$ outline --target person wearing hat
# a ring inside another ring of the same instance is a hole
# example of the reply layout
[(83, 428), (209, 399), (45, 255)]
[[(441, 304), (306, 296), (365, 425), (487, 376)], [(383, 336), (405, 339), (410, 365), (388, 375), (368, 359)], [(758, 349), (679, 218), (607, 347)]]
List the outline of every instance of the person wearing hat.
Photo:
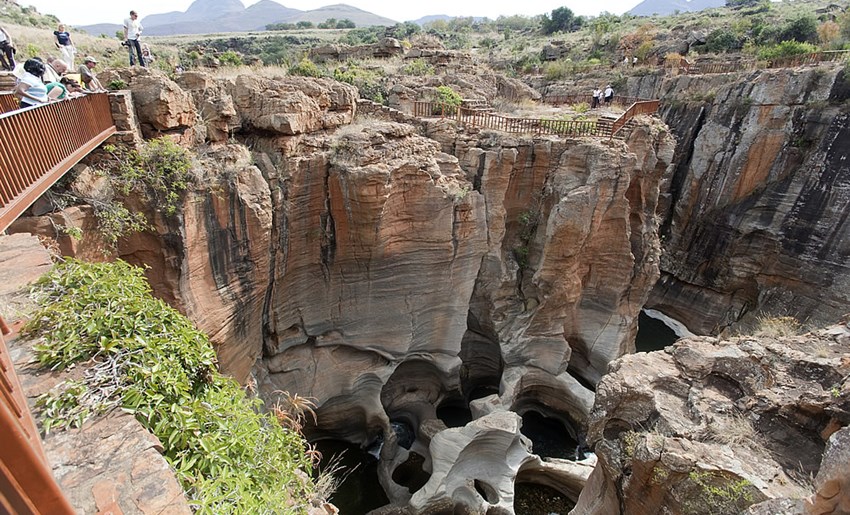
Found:
[(138, 16), (135, 10), (131, 10), (128, 18), (124, 20), (123, 26), (125, 43), (129, 51), (130, 66), (135, 65), (134, 49), (138, 59), (139, 63), (142, 67), (146, 66), (141, 46), (139, 40), (143, 28), (141, 24), (138, 20)]
[(85, 88), (92, 92), (104, 92), (106, 91), (95, 76), (92, 70), (97, 65), (97, 60), (91, 56), (86, 56), (83, 64), (79, 67), (79, 71), (81, 79)]

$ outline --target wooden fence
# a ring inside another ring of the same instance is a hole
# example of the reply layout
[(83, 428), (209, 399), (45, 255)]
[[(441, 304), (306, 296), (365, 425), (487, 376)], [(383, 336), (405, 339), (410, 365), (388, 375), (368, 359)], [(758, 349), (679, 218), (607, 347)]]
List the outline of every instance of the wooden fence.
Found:
[(81, 159), (108, 138), (115, 130), (107, 94), (93, 94), (14, 111), (0, 115), (0, 139), (3, 143), (0, 147), (0, 231), (4, 230), (65, 173)]

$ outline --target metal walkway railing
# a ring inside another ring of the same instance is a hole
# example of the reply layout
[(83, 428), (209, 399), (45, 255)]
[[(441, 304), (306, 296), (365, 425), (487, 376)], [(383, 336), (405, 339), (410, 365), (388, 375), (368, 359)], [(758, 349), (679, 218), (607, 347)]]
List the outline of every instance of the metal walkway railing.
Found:
[(571, 137), (614, 137), (634, 116), (656, 113), (660, 104), (660, 100), (642, 100), (632, 103), (618, 119), (572, 120), (518, 118), (497, 115), (486, 109), (469, 109), (439, 102), (416, 101), (413, 105), (413, 117), (430, 118), (434, 117), (451, 119), (469, 125), (514, 133), (523, 133), (536, 135), (549, 134)]
[(0, 231), (4, 230), (73, 166), (116, 131), (112, 117), (108, 96), (104, 93), (84, 96), (0, 114), (0, 192)]

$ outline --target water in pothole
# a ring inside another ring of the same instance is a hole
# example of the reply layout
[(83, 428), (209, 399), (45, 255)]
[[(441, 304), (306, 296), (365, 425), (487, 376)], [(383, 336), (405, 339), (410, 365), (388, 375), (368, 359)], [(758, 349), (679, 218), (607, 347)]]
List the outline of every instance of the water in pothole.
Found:
[[(320, 440), (315, 443), (322, 456), (320, 471), (334, 463), (341, 469), (333, 475), (344, 478), (329, 500), (340, 509), (340, 515), (362, 515), (373, 509), (389, 504), (389, 500), (379, 482), (377, 472), (378, 461), (365, 450), (360, 449), (357, 445), (337, 440)], [(335, 455), (340, 457), (334, 462)]]
[(522, 424), (521, 433), (532, 441), (533, 448), (532, 452), (541, 457), (559, 458), (572, 460), (576, 459), (578, 443), (570, 434), (562, 422), (556, 419), (545, 416), (535, 411), (528, 411), (522, 415)]

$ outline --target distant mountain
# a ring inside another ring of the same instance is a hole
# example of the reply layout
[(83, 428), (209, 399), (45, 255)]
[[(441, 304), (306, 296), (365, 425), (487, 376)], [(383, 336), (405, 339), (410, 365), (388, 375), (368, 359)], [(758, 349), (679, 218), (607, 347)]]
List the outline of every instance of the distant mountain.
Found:
[[(151, 14), (142, 18), (143, 35), (201, 34), (223, 32), (237, 32), (263, 30), (267, 24), (306, 21), (318, 24), (330, 18), (352, 20), (357, 27), (377, 25), (395, 25), (394, 21), (345, 4), (332, 5), (309, 11), (303, 11), (286, 7), (272, 0), (263, 0), (247, 8), (238, 0), (195, 0), (185, 12), (176, 11), (158, 14)], [(106, 24), (76, 27), (93, 35), (106, 34), (113, 36), (116, 30), (122, 30), (122, 25)]]
[(309, 21), (317, 24), (325, 21), (330, 18), (338, 20), (348, 19), (355, 23), (356, 27), (362, 27), (379, 25), (388, 26), (395, 25), (397, 22), (388, 18), (382, 17), (346, 4), (335, 4), (308, 11), (303, 11), (298, 14), (283, 20), (283, 22), (295, 23), (299, 21)]
[(629, 11), (630, 14), (638, 16), (650, 16), (654, 14), (663, 15), (668, 15), (673, 14), (677, 11), (682, 12), (689, 12), (700, 11), (704, 9), (726, 6), (725, 0), (644, 0)]
[[(438, 20), (447, 21), (457, 18), (457, 16), (441, 15), (431, 15), (425, 16), (415, 20), (411, 20), (412, 22), (421, 26), (431, 22), (438, 21)], [(475, 22), (478, 22), (487, 19), (487, 17), (472, 17)]]

